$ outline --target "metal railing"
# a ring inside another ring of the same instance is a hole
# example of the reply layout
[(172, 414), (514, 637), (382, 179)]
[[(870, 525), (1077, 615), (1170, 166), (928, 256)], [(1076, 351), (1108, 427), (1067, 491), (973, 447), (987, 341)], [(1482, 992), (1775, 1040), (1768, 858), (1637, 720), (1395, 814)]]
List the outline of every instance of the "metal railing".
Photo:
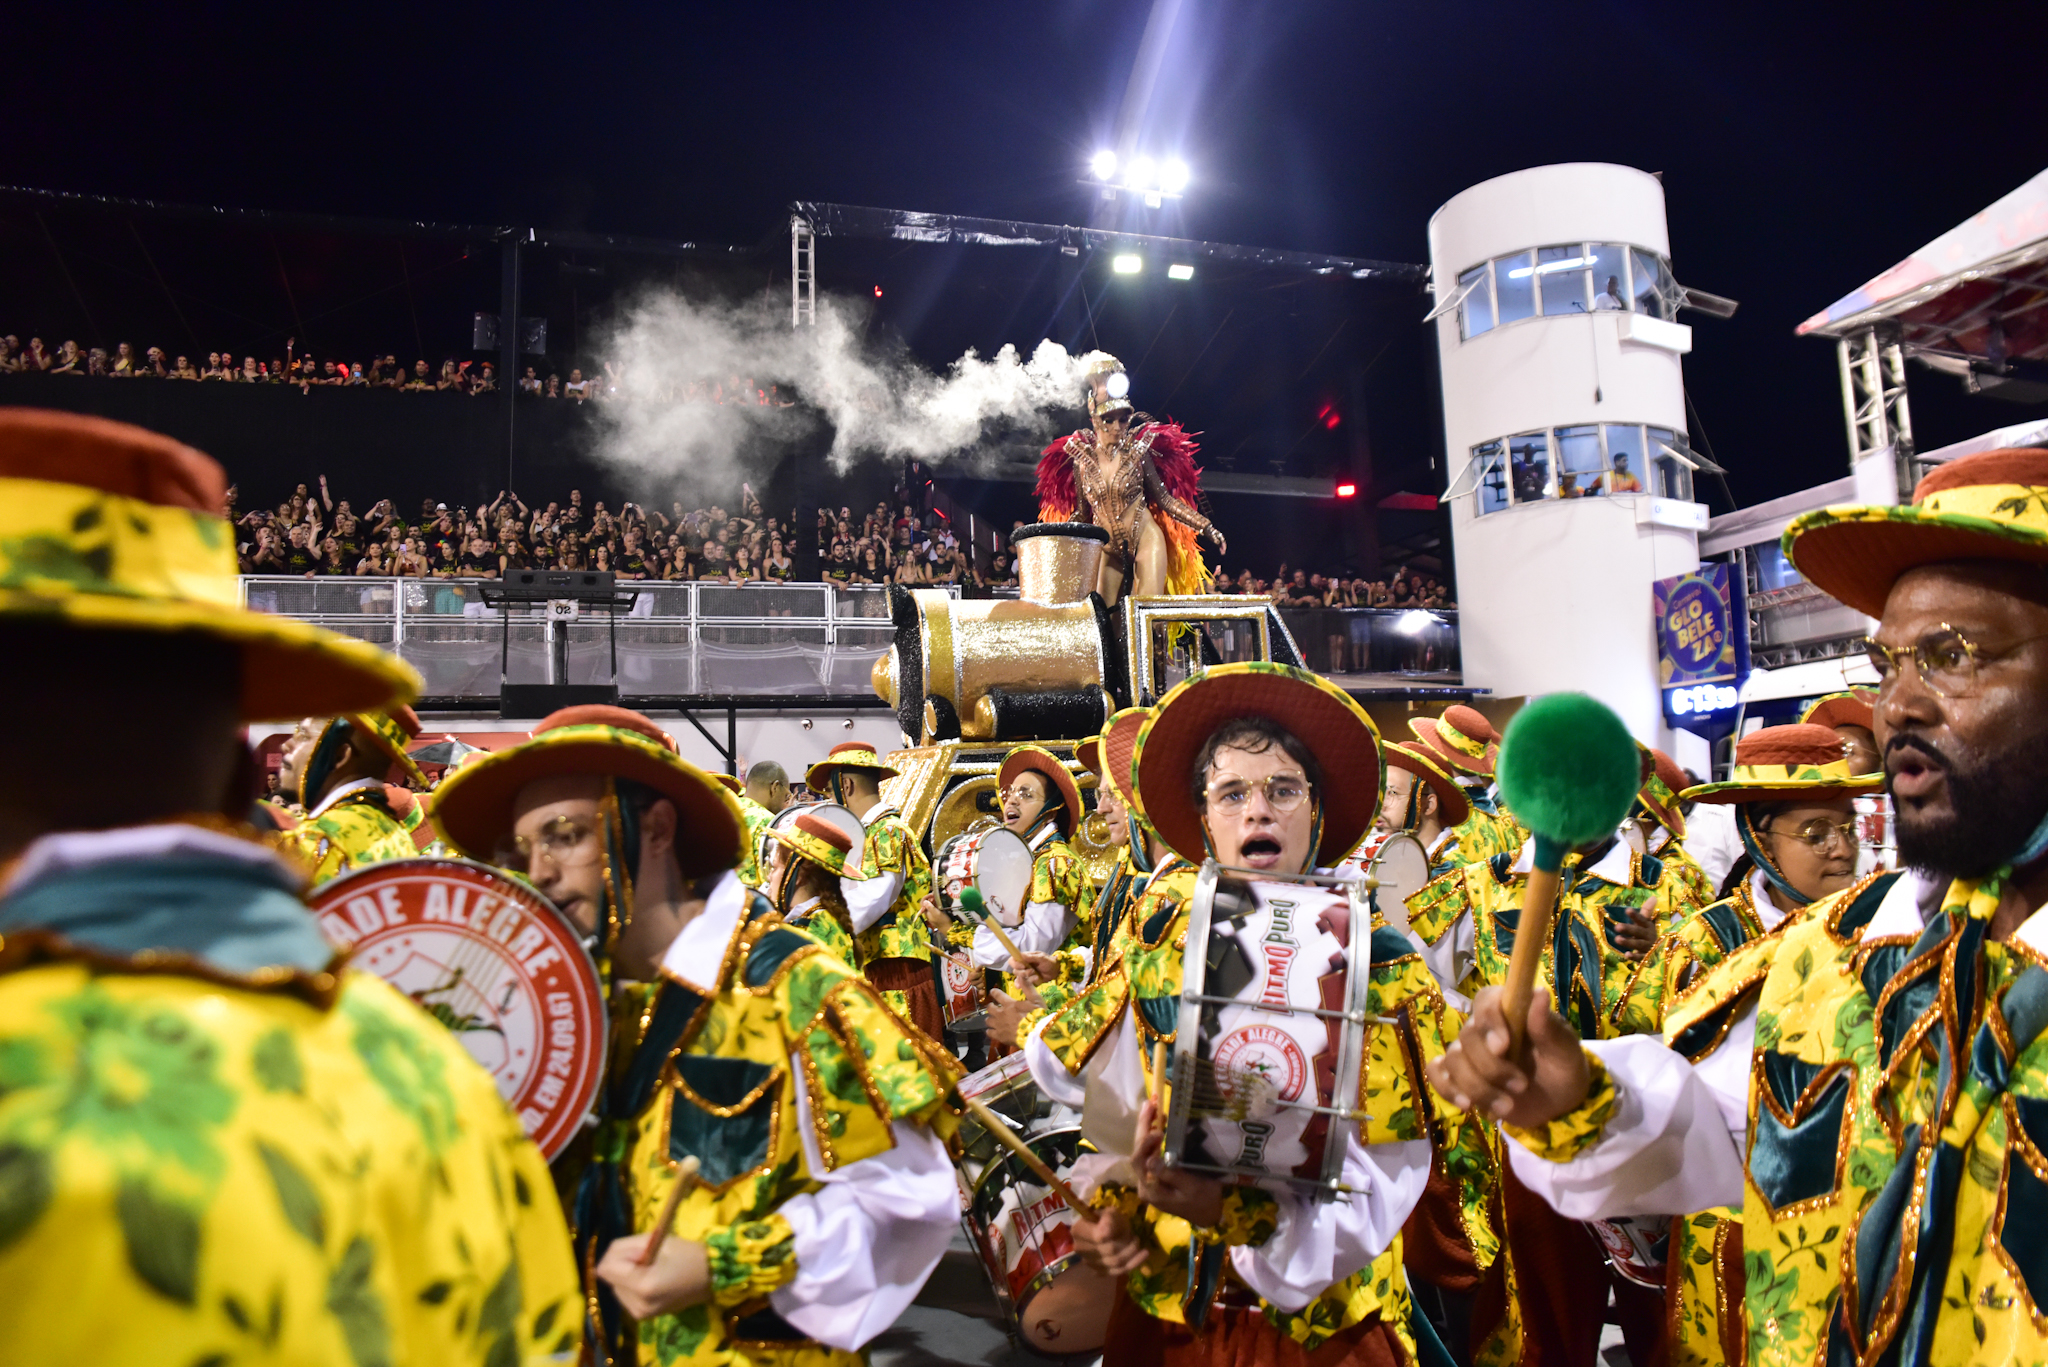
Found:
[[(892, 642), (886, 586), (673, 583), (664, 581), (621, 581), (619, 588), (638, 592), (637, 602), (617, 619), (618, 685), (622, 697), (826, 695), (871, 697), (870, 671)], [(503, 680), (515, 683), (547, 683), (549, 650), (558, 633), (567, 633), (568, 684), (610, 682), (610, 625), (602, 613), (552, 620), (546, 603), (511, 607), (509, 648), (499, 610), (483, 602), (476, 580), (455, 579), (245, 576), (242, 597), (248, 607), (302, 619), (391, 649), (421, 672), (428, 698), (496, 699), (501, 687), (500, 648), (505, 650)]]
[(1461, 676), (1458, 611), (1450, 608), (1280, 608), (1279, 612), (1310, 670), (1335, 675), (1385, 675), (1453, 680)]

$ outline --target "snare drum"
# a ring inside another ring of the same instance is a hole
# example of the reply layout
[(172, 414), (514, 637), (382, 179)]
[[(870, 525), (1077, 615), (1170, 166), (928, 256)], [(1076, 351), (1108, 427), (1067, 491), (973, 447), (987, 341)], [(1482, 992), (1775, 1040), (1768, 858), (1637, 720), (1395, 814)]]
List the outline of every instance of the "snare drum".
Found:
[(933, 863), (934, 877), (942, 908), (950, 912), (961, 890), (970, 884), (977, 887), (991, 913), (1005, 926), (1021, 925), (1031, 883), (1034, 857), (1027, 843), (1006, 828), (998, 827), (964, 831), (945, 842)]
[(1279, 1189), (1305, 1185), (1324, 1201), (1342, 1194), (1343, 1129), (1359, 1120), (1371, 928), (1359, 878), (1302, 874), (1290, 879), (1208, 863), (1202, 867), (1190, 902), (1164, 1150), (1168, 1165)]
[[(1050, 1115), (1050, 1105), (1041, 1103), (1040, 1093), (1032, 1080), (1022, 1052), (1016, 1051), (962, 1079), (957, 1088), (961, 1095), (978, 1101), (995, 1113), (1013, 1122), (1013, 1129), (1027, 1134), (1034, 1124)], [(988, 1165), (1003, 1150), (998, 1140), (991, 1136), (972, 1113), (962, 1115), (954, 1143), (954, 1156), (964, 1195), (971, 1194)]]
[(965, 951), (942, 953), (938, 959), (943, 989), (942, 1009), (948, 1030), (962, 1035), (986, 1030), (985, 1010), (982, 994), (983, 975)]
[[(1039, 1354), (1062, 1357), (1101, 1351), (1115, 1290), (1114, 1280), (1084, 1264), (1072, 1237), (1073, 1215), (1058, 1193), (1046, 1188), (1018, 1157), (1004, 1148), (978, 1177), (963, 1221), (1016, 1342)], [(1079, 1129), (1065, 1128), (1042, 1133), (1028, 1140), (1031, 1150), (1054, 1172), (1065, 1179), (1074, 1162), (1080, 1140)]]
[(1383, 921), (1405, 933), (1409, 927), (1406, 899), (1422, 889), (1430, 880), (1428, 855), (1420, 841), (1409, 831), (1375, 833), (1335, 869), (1337, 874), (1360, 873), (1372, 879), (1371, 902)]
[(1661, 1290), (1666, 1286), (1670, 1217), (1622, 1217), (1617, 1219), (1584, 1222), (1600, 1243), (1609, 1262), (1618, 1274), (1636, 1284)]

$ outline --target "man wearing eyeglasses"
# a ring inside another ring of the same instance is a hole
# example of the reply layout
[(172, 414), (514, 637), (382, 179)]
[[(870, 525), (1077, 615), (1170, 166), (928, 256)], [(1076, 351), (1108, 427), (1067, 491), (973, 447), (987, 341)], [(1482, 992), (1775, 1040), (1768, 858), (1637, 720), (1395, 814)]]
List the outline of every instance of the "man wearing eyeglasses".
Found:
[(1908, 507), (1835, 507), (1802, 516), (1786, 530), (1785, 549), (1802, 576), (1851, 607), (1880, 619), (1868, 651), (1880, 678), (1874, 718), (1907, 872), (1880, 874), (1813, 904), (1795, 925), (1745, 945), (1700, 977), (1666, 1015), (1663, 1036), (1580, 1044), (1541, 999), (1531, 1006), (1527, 1052), (1510, 1054), (1496, 993), (1482, 996), (1469, 1029), (1431, 1075), (1445, 1096), (1503, 1120), (1514, 1170), (1558, 1210), (1584, 1218), (1741, 1205), (1748, 1353), (1753, 1363), (1997, 1361), (2048, 1360), (2048, 1264), (2039, 1235), (2048, 1214), (2048, 1039), (2048, 975), (2041, 909), (2048, 891), (2048, 450), (2006, 450), (1962, 458), (1926, 476)]
[[(567, 708), (542, 721), (531, 740), (475, 761), (444, 782), (434, 815), (450, 845), (471, 856), (496, 849), (594, 939), (612, 1000), (614, 1057), (589, 1146), (558, 1159), (558, 1180), (574, 1180), (571, 1219), (587, 1305), (585, 1356), (596, 1361), (845, 1363), (903, 1311), (943, 1254), (959, 1210), (955, 1179), (942, 1142), (953, 1126), (942, 1099), (959, 1073), (953, 1062), (896, 1017), (855, 969), (785, 922), (733, 873), (743, 837), (743, 820), (728, 790), (679, 758), (667, 733), (637, 712), (604, 705)], [(667, 1236), (648, 1258), (650, 1233), (665, 1219)], [(694, 1178), (677, 1167), (687, 1157), (699, 1161)]]

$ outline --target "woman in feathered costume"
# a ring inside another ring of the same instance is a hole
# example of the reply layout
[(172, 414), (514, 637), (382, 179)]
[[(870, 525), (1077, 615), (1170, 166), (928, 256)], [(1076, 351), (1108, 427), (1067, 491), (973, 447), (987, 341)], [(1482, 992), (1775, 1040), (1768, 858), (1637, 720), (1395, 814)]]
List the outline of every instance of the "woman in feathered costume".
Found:
[(1191, 505), (1199, 493), (1200, 468), (1193, 462), (1198, 446), (1177, 422), (1157, 422), (1135, 411), (1128, 397), (1129, 381), (1119, 360), (1099, 351), (1089, 356), (1087, 404), (1092, 430), (1075, 432), (1045, 448), (1037, 470), (1041, 518), (1046, 521), (1092, 521), (1110, 535), (1096, 585), (1106, 605), (1114, 605), (1126, 589), (1137, 596), (1207, 592), (1212, 578), (1201, 557), (1197, 538), (1206, 533), (1221, 555), (1226, 543), (1218, 528)]

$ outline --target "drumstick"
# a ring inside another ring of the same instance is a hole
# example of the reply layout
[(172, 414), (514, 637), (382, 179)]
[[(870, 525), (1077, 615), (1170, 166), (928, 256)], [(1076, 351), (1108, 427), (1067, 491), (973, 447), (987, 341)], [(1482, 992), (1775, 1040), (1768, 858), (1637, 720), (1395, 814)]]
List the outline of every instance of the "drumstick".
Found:
[(969, 1112), (1004, 1146), (1017, 1156), (1035, 1176), (1058, 1194), (1075, 1214), (1083, 1219), (1092, 1220), (1097, 1213), (1082, 1201), (1011, 1129), (1007, 1121), (973, 1098), (962, 1095), (958, 1097)]
[(657, 1222), (636, 1265), (645, 1267), (653, 1263), (667, 1235), (682, 1200), (694, 1185), (700, 1166), (699, 1159), (691, 1154), (679, 1162), (676, 1180), (664, 1204)]
[(1156, 1110), (1163, 1112), (1165, 1105), (1166, 1079), (1169, 1054), (1166, 1038), (1162, 1037), (1155, 1040), (1152, 1058), (1152, 1100)]
[[(991, 930), (1009, 957), (1020, 964), (1024, 963), (1024, 955), (989, 911), (979, 890), (971, 886), (963, 890), (959, 900), (962, 907)], [(1030, 983), (1019, 978), (1018, 983), (1030, 1004), (1042, 1008), (1046, 1004)]]

